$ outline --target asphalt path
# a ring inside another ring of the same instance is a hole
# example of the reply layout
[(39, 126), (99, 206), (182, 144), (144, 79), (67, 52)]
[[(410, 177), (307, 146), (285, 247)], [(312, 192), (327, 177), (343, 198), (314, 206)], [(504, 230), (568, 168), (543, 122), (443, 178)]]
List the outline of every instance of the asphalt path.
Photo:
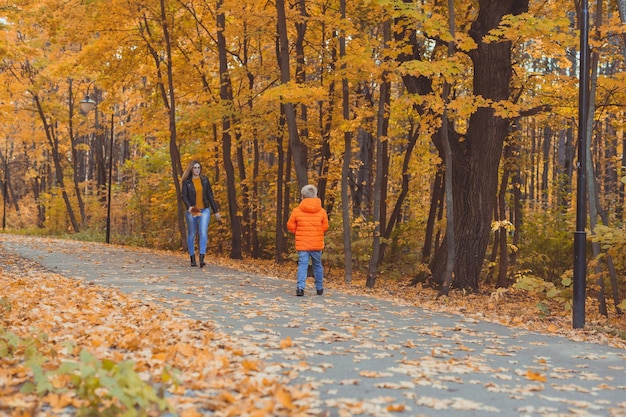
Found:
[[(295, 281), (238, 271), (209, 264), (203, 269), (188, 267), (188, 257), (174, 253), (157, 252), (105, 244), (8, 235), (0, 235), (0, 243), (9, 253), (27, 258), (58, 274), (117, 289), (141, 299), (158, 303), (181, 312), (193, 319), (212, 321), (219, 330), (232, 335), (259, 359), (296, 373), (295, 383), (312, 384), (319, 393), (321, 414), (329, 416), (552, 416), (626, 416), (626, 351), (594, 343), (576, 341), (449, 314), (430, 311), (412, 305), (325, 289), (324, 296), (316, 296), (311, 278), (304, 297), (295, 297)], [(293, 345), (286, 350), (280, 343), (289, 338)]]

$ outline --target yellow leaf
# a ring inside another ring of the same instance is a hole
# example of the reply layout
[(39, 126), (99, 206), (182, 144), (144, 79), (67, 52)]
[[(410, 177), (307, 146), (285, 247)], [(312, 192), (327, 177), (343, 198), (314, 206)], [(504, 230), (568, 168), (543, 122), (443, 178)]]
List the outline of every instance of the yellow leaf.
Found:
[(294, 407), (293, 403), (292, 402), (291, 396), (288, 392), (281, 388), (280, 387), (276, 393), (276, 397), (282, 406), (288, 409), (293, 409)]
[(223, 401), (227, 403), (232, 404), (236, 402), (236, 399), (234, 395), (227, 391), (222, 391), (219, 396)]
[(530, 381), (546, 382), (546, 377), (541, 374), (541, 373), (528, 370), (526, 374), (527, 379), (532, 380)]
[(254, 361), (247, 360), (243, 360), (241, 364), (243, 368), (247, 371), (258, 371), (258, 362)]
[(404, 404), (400, 404), (392, 405), (391, 404), (387, 406), (387, 411), (392, 412), (404, 412), (406, 408)]
[(290, 337), (288, 335), (285, 339), (281, 340), (280, 344), (280, 348), (283, 349), (287, 348), (292, 347), (293, 343)]

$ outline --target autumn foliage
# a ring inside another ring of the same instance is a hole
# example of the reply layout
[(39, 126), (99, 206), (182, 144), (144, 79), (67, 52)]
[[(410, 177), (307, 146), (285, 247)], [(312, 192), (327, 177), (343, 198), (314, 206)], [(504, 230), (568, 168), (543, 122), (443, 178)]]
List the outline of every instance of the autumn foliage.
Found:
[[(251, 1), (105, 0), (82, 2), (20, 0), (0, 9), (0, 106), (3, 116), (0, 139), (4, 229), (103, 241), (107, 229), (116, 243), (184, 251), (184, 209), (179, 199), (181, 170), (192, 158), (202, 161), (226, 221), (210, 223), (210, 252), (236, 259), (272, 260), (281, 265), (294, 257), (293, 240), (283, 227), (304, 183), (315, 183), (331, 219), (324, 262), (348, 283), (367, 275), (367, 287), (391, 284), (445, 288), (444, 276), (451, 280), (451, 288), (472, 293), (503, 287), (538, 292), (544, 304), (556, 301), (566, 310), (571, 306), (572, 244), (576, 206), (579, 75), (580, 2), (509, 0), (439, 2), (431, 1)], [(590, 204), (588, 289), (604, 316), (620, 314), (625, 305), (624, 194), (626, 164), (622, 105), (626, 91), (623, 49), (624, 20), (615, 1), (591, 4), (591, 80), (588, 191)], [(93, 110), (80, 111), (84, 103), (94, 103)], [(445, 272), (453, 252), (452, 271)]]

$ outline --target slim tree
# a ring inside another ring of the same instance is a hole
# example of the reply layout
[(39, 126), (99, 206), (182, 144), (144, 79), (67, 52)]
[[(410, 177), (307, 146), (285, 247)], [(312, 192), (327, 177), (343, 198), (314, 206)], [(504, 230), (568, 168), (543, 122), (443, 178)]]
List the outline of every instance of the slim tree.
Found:
[[(343, 230), (344, 258), (344, 282), (349, 285), (352, 281), (352, 250), (350, 210), (349, 190), (350, 164), (352, 156), (352, 132), (346, 130), (344, 133), (344, 151), (342, 167), (341, 191)], [(343, 61), (341, 67), (344, 72), (342, 79), (342, 113), (344, 122), (350, 120), (350, 105), (349, 82), (345, 73), (346, 67), (345, 61)], [(346, 41), (345, 30), (341, 30), (339, 38), (340, 59), (345, 60), (346, 54)], [(346, 0), (340, 0), (340, 11), (342, 20), (346, 20)]]
[[(367, 288), (373, 288), (375, 284), (378, 272), (378, 265), (381, 254), (381, 234), (384, 233), (384, 228), (386, 224), (386, 202), (388, 167), (388, 138), (389, 112), (391, 97), (391, 83), (389, 79), (389, 71), (385, 68), (382, 72), (380, 84), (380, 93), (378, 109), (378, 117), (376, 141), (376, 169), (374, 185), (374, 193), (373, 220), (375, 224), (372, 249), (372, 253), (369, 264), (368, 275), (366, 282)], [(391, 40), (391, 20), (389, 19), (382, 23), (383, 41), (383, 54), (386, 54), (385, 50)], [(388, 62), (389, 58), (384, 59)]]
[[(290, 102), (283, 103), (285, 116), (288, 130), (289, 140), (298, 184), (300, 189), (308, 183), (308, 176), (307, 151), (306, 147), (301, 141), (298, 131), (295, 105)], [(277, 16), (277, 28), (278, 40), (279, 62), (281, 83), (286, 85), (291, 81), (290, 68), (290, 58), (289, 43), (287, 31), (287, 20), (284, 0), (276, 0)]]
[[(232, 234), (231, 239), (231, 250), (230, 257), (234, 259), (242, 259), (242, 232), (241, 219), (238, 213), (238, 208), (235, 179), (235, 173), (231, 153), (232, 147), (231, 128), (232, 124), (230, 111), (226, 111), (222, 118), (222, 131), (223, 155), (227, 185), (228, 200)], [(232, 98), (230, 76), (228, 68), (226, 41), (224, 34), (226, 19), (223, 9), (223, 0), (218, 0), (217, 5), (217, 41), (219, 61), (220, 85), (220, 97), (223, 107), (227, 108), (231, 108)]]
[[(453, 172), (453, 161), (451, 145), (452, 136), (449, 132), (448, 116), (447, 109), (449, 101), (451, 85), (448, 79), (444, 81), (442, 97), (444, 107), (442, 116), (441, 139), (444, 151), (444, 162), (445, 168), (444, 175), (445, 200), (446, 212), (446, 230), (447, 246), (446, 262), (440, 291), (440, 295), (447, 296), (453, 281), (454, 264), (456, 255), (454, 222), (454, 206), (453, 185), (454, 181)], [(448, 58), (452, 58), (455, 53), (455, 44), (454, 40), (456, 28), (455, 21), (455, 17), (454, 0), (448, 0), (448, 24), (450, 33), (453, 40), (448, 43)]]
[(167, 104), (169, 121), (168, 125), (170, 134), (169, 143), (170, 156), (172, 179), (175, 187), (177, 199), (178, 223), (179, 230), (181, 234), (181, 242), (184, 242), (183, 247), (186, 243), (186, 231), (184, 223), (184, 209), (181, 198), (180, 177), (182, 174), (182, 166), (177, 141), (176, 110), (175, 89), (174, 82), (172, 48), (172, 43), (170, 35), (170, 30), (172, 17), (168, 22), (166, 10), (165, 0), (160, 0), (160, 11), (161, 25), (166, 51), (167, 98)]
[(61, 192), (72, 227), (75, 232), (79, 232), (80, 228), (73, 210), (65, 185), (63, 170), (62, 159), (59, 148), (59, 141), (54, 122), (49, 122), (38, 94), (30, 91), (37, 109), (37, 112), (42, 122), (50, 150), (51, 151), (55, 168), (55, 177), (59, 188)]

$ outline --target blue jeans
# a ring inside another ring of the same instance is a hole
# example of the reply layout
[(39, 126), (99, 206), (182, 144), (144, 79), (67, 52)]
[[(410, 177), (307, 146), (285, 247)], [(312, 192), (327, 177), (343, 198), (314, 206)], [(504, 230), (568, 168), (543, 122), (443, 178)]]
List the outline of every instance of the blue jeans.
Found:
[(202, 255), (206, 254), (206, 250), (208, 238), (208, 230), (211, 212), (210, 213), (210, 208), (203, 208), (200, 216), (194, 216), (187, 210), (185, 215), (187, 226), (187, 237), (188, 251), (190, 256), (195, 255), (195, 241), (196, 233), (199, 233), (199, 253)]
[(297, 283), (297, 289), (304, 289), (306, 280), (309, 261), (311, 257), (316, 290), (323, 289), (323, 268), (321, 259), (322, 251), (319, 251), (298, 251), (298, 260)]

